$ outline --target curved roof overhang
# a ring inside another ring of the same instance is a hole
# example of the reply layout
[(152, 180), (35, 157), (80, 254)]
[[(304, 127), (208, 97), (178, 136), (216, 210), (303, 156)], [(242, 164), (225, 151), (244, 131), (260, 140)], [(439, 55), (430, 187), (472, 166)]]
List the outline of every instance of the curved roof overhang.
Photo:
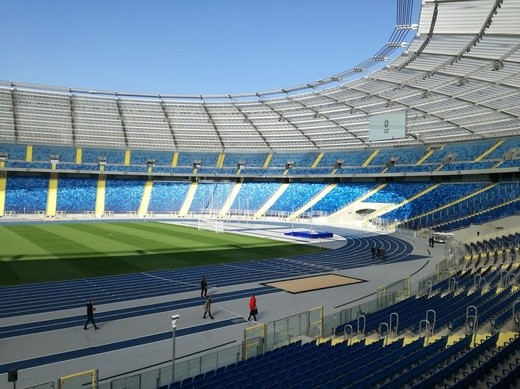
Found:
[[(156, 95), (57, 88), (15, 83), (0, 83), (0, 107), (11, 107), (13, 119), (0, 119), (1, 128), (13, 125), (12, 135), (0, 134), (0, 140), (23, 142), (36, 121), (50, 132), (54, 124), (70, 135), (68, 141), (80, 145), (95, 145), (99, 142), (114, 147), (196, 149), (239, 151), (261, 150), (284, 151), (336, 150), (341, 149), (429, 144), (520, 135), (520, 0), (423, 0), (418, 27), (412, 23), (412, 0), (399, 0), (396, 27), (387, 44), (370, 59), (349, 70), (314, 82), (282, 89), (244, 94), (210, 95)], [(404, 138), (372, 142), (369, 138), (369, 119), (371, 115), (387, 113), (405, 111), (407, 125)], [(103, 139), (103, 130), (110, 134), (110, 141)], [(32, 113), (27, 113), (26, 105), (32, 105)]]

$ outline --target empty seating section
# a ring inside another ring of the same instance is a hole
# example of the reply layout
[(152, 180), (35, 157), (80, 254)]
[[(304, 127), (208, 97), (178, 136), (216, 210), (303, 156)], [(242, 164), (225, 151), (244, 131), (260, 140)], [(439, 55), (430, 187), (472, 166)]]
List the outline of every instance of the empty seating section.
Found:
[(450, 161), (473, 161), (497, 143), (497, 139), (486, 139), (488, 140), (471, 141), (460, 143), (449, 143), (445, 145), (440, 149), (437, 150), (425, 161), (430, 163), (435, 162), (442, 163), (447, 158), (452, 157)]
[(251, 167), (255, 167), (260, 168), (262, 167), (267, 157), (267, 153), (225, 153), (224, 167), (237, 168), (239, 163), (245, 163), (245, 168)]
[(9, 175), (7, 178), (6, 188), (5, 207), (5, 211), (13, 211), (19, 213), (32, 213), (46, 210), (47, 199), (49, 180), (47, 177), (35, 176), (13, 176)]
[(112, 98), (86, 98), (88, 97), (76, 98), (72, 97), (72, 110), (74, 113), (75, 143), (87, 147), (118, 148), (123, 149), (127, 147), (122, 120), (120, 115), (117, 101)]
[(309, 167), (313, 164), (317, 157), (319, 153), (313, 152), (315, 153), (274, 153), (270, 162), (270, 167), (280, 167), (284, 168), (287, 163), (291, 163), (296, 167)]
[(330, 174), (333, 172), (333, 168), (291, 168), (289, 172), (290, 175), (303, 175), (307, 176), (316, 175), (325, 175)]
[(93, 148), (82, 148), (82, 163), (93, 163), (98, 164), (100, 158), (106, 159), (106, 164), (124, 164), (125, 154), (125, 149), (115, 149)]
[[(223, 175), (238, 174), (238, 163), (244, 163), (241, 175), (271, 176), (285, 174), (287, 162), (294, 164), (287, 174), (304, 176), (317, 175), (323, 176), (330, 175), (337, 167), (336, 174), (358, 175), (388, 173), (432, 172), (442, 166), (442, 172), (482, 169), (508, 168), (520, 166), (520, 138), (507, 139), (496, 149), (490, 148), (500, 141), (495, 139), (462, 143), (449, 144), (434, 152), (432, 156), (420, 165), (416, 164), (426, 151), (422, 146), (378, 149), (369, 166), (361, 167), (375, 151), (370, 149), (339, 152), (325, 152), (316, 168), (311, 168), (319, 156), (319, 152), (273, 153), (268, 168), (262, 168), (267, 158), (268, 152), (246, 153), (237, 152), (224, 154), (223, 164), (221, 168), (217, 168), (220, 152), (179, 152), (177, 162), (173, 168), (175, 146), (166, 141), (160, 145), (170, 149), (160, 150), (146, 149), (147, 140), (133, 144), (117, 138), (124, 135), (128, 136), (127, 121), (133, 123), (138, 128), (140, 120), (145, 129), (165, 114), (157, 109), (161, 105), (150, 106), (150, 112), (144, 110), (140, 118), (134, 117), (140, 109), (129, 102), (119, 102), (112, 100), (96, 100), (92, 103), (88, 98), (76, 103), (73, 97), (73, 111), (77, 103), (82, 116), (78, 123), (81, 128), (91, 125), (94, 134), (107, 130), (107, 134), (99, 135), (100, 138), (113, 137), (111, 141), (96, 140), (96, 136), (92, 135), (91, 142), (82, 145), (81, 164), (98, 164), (99, 158), (106, 158), (109, 171), (130, 173), (146, 172), (141, 166), (146, 166), (149, 159), (155, 161), (154, 173), (193, 174), (194, 162), (201, 162), (199, 174)], [(0, 146), (0, 153), (8, 154), (7, 168), (11, 167), (37, 169), (37, 165), (12, 165), (13, 161), (21, 162), (26, 160), (26, 144), (33, 145), (32, 162), (47, 162), (51, 155), (58, 155), (60, 164), (76, 162), (76, 147), (63, 145), (56, 142), (41, 144), (34, 141), (22, 143), (7, 143), (7, 137)], [(90, 167), (61, 167), (57, 165), (60, 170), (97, 170)], [(94, 117), (90, 111), (95, 107), (105, 107), (100, 117)], [(110, 165), (124, 165), (126, 149), (130, 154), (129, 167), (121, 168)], [(476, 162), (474, 159), (489, 150), (493, 150), (482, 161)], [(126, 119), (121, 120), (118, 106), (124, 106), (123, 115)], [(69, 97), (57, 96), (63, 104)], [(3, 103), (7, 104), (10, 100), (8, 95)], [(78, 135), (77, 144), (81, 143)], [(507, 153), (507, 160), (502, 160)], [(454, 160), (447, 160), (450, 155)]]
[[(478, 224), (504, 217), (514, 215), (518, 208), (518, 201), (520, 201), (520, 185), (516, 182), (510, 183), (506, 182), (502, 182), (485, 191), (464, 200), (459, 201), (447, 210), (440, 210), (422, 218), (418, 221), (423, 227), (430, 226), (446, 231), (448, 226), (442, 227), (443, 224), (449, 223), (458, 219), (464, 219), (464, 223), (459, 223), (450, 228), (451, 231), (456, 226), (474, 224)], [(516, 200), (517, 201), (509, 205), (508, 203)]]
[(342, 166), (346, 166), (359, 167), (369, 158), (373, 151), (368, 150), (356, 151), (350, 151), (336, 152), (326, 153), (319, 163), (317, 167), (329, 167), (333, 168), (338, 161), (342, 161)]
[(15, 110), (16, 120), (15, 124), (17, 136), (16, 140), (20, 143), (33, 144), (50, 144), (73, 145), (75, 140), (73, 136), (71, 113), (71, 97), (67, 94), (52, 94), (33, 92), (20, 92), (14, 94), (13, 109)]
[(257, 210), (261, 208), (278, 189), (281, 185), (279, 183), (269, 182), (244, 182), (233, 203), (232, 202), (231, 210)]
[(419, 146), (413, 147), (400, 147), (384, 149), (380, 149), (379, 152), (370, 163), (372, 165), (379, 165), (386, 166), (389, 161), (394, 161), (396, 165), (412, 165), (417, 163), (426, 153), (426, 148)]
[(0, 144), (0, 153), (5, 154), (7, 154), (8, 158), (8, 161), (25, 161), (26, 157), (26, 147), (25, 145), (15, 144)]
[(200, 162), (201, 166), (210, 167), (216, 167), (218, 157), (219, 153), (206, 153), (184, 152), (180, 152), (179, 154), (177, 166), (186, 167), (193, 167), (195, 162)]
[(50, 161), (46, 162), (31, 162), (11, 161), (7, 161), (6, 163), (6, 167), (12, 168), (23, 169), (51, 169), (51, 165)]
[(110, 172), (123, 172), (130, 173), (139, 172), (143, 173), (148, 171), (147, 166), (143, 165), (133, 165), (129, 166), (121, 165), (113, 165), (107, 164), (104, 169), (105, 171)]
[(68, 162), (70, 163), (75, 162), (75, 155), (76, 151), (74, 147), (57, 146), (53, 146), (33, 145), (33, 156), (32, 160), (36, 162), (44, 161), (47, 162), (50, 160), (50, 155), (59, 156), (59, 162)]
[(117, 213), (121, 213), (136, 212), (139, 208), (140, 203), (144, 189), (145, 182), (144, 179), (134, 179), (114, 178), (109, 176), (106, 180), (105, 205), (105, 211)]
[(261, 168), (245, 168), (242, 174), (245, 175), (253, 175), (262, 177), (263, 176), (281, 175), (285, 172), (285, 168), (265, 168), (267, 169)]
[(193, 173), (193, 167), (177, 167), (161, 166), (157, 166), (157, 165), (152, 168), (153, 172), (158, 173), (182, 174), (188, 175)]
[[(460, 272), (453, 279), (458, 281), (458, 291), (446, 290), (452, 279), (436, 284), (430, 296), (411, 297), (382, 310), (365, 315), (364, 333), (357, 329), (358, 319), (349, 323), (355, 332), (349, 335), (350, 341), (317, 343), (297, 341), (265, 353), (213, 370), (180, 380), (162, 388), (312, 388), (376, 387), (385, 388), (410, 387), (434, 387), (438, 384), (465, 388), (488, 379), (492, 383), (511, 382), (509, 375), (517, 369), (496, 373), (500, 363), (517, 351), (520, 344), (520, 337), (513, 338), (503, 347), (498, 347), (500, 333), (484, 334), (478, 342), (468, 321), (468, 307), (474, 306), (478, 314), (476, 322), (483, 328), (491, 318), (512, 317), (512, 310), (520, 295), (520, 288), (511, 286), (503, 287), (500, 276), (502, 269), (489, 267), (471, 271)], [(486, 291), (475, 287), (475, 277), (479, 273), (487, 278)], [(380, 323), (393, 323), (390, 333), (379, 333)], [(425, 318), (430, 325), (425, 339)], [(518, 275), (518, 267), (506, 269)], [(339, 326), (335, 333), (341, 334), (345, 326)], [(408, 338), (413, 335), (412, 341), (405, 342), (405, 333)], [(391, 314), (399, 320), (390, 321)]]
[(56, 211), (63, 211), (67, 213), (81, 213), (95, 210), (96, 196), (96, 191), (97, 179), (92, 177), (75, 178), (64, 176), (59, 178), (58, 182), (57, 203)]
[(500, 145), (487, 155), (486, 154), (485, 159), (500, 159), (504, 158), (507, 153), (512, 151), (516, 149), (516, 150), (520, 150), (520, 137), (511, 137), (503, 140), (503, 143)]
[(517, 214), (520, 207), (520, 199), (519, 199), (512, 203), (500, 206), (494, 209), (487, 210), (480, 214), (473, 215), (469, 217), (464, 217), (464, 219), (451, 222), (434, 227), (435, 230), (441, 232), (447, 232), (468, 227), (471, 225), (476, 225), (490, 222), (502, 218)]
[(520, 158), (516, 158), (518, 159), (514, 159), (503, 161), (505, 162), (500, 165), (501, 168), (520, 167)]
[(393, 173), (424, 172), (431, 172), (438, 168), (440, 166), (437, 164), (422, 164), (420, 165), (398, 165), (390, 166), (387, 171), (389, 173)]
[(217, 183), (207, 182), (202, 182), (198, 184), (196, 192), (190, 207), (189, 211), (198, 213), (208, 209), (211, 210), (218, 210), (222, 208), (228, 197), (232, 189), (234, 184), (229, 182), (221, 182)]
[(375, 184), (371, 183), (340, 183), (313, 206), (313, 211), (318, 211), (327, 214), (335, 212), (353, 202), (367, 192), (375, 188)]
[(443, 183), (436, 188), (414, 200), (381, 216), (382, 218), (391, 220), (395, 219), (400, 220), (406, 220), (426, 213), (434, 210), (444, 205), (451, 203), (480, 189), (484, 188), (488, 184), (484, 183)]
[(98, 164), (85, 164), (65, 163), (61, 163), (60, 161), (60, 163), (56, 165), (56, 169), (61, 170), (71, 170), (78, 171), (76, 170), (91, 171), (99, 171), (100, 168)]
[(164, 151), (142, 150), (132, 150), (131, 154), (130, 165), (147, 165), (147, 161), (154, 161), (156, 166), (157, 165), (171, 166), (173, 153), (170, 151)]
[(148, 211), (157, 213), (166, 212), (178, 212), (183, 204), (185, 198), (190, 184), (186, 182), (156, 181), (155, 181), (153, 185), (149, 204)]
[(291, 183), (285, 191), (268, 210), (268, 212), (276, 211), (281, 212), (294, 212), (307, 203), (317, 194), (326, 187), (326, 184), (320, 183)]
[(378, 191), (371, 196), (364, 200), (365, 202), (388, 203), (394, 203), (398, 204), (406, 200), (423, 191), (431, 185), (431, 183), (425, 182), (420, 183), (406, 182), (401, 182), (399, 183), (389, 183), (383, 188)]
[(228, 168), (230, 167), (222, 168), (218, 168), (201, 166), (197, 171), (198, 174), (215, 175), (228, 175), (233, 174), (234, 176), (237, 172), (237, 168)]
[(382, 172), (384, 168), (383, 166), (379, 166), (357, 167), (353, 167), (343, 166), (342, 168), (338, 169), (337, 168), (336, 174), (357, 174), (355, 175), (362, 174), (377, 174)]
[(481, 162), (472, 162), (454, 163), (450, 163), (443, 166), (443, 170), (448, 171), (466, 170), (485, 169), (491, 169), (497, 163), (494, 161), (485, 161)]

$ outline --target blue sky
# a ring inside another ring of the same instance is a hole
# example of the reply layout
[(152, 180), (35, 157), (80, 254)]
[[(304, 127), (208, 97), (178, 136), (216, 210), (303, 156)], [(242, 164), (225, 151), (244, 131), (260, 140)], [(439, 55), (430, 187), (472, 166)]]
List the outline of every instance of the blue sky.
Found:
[[(253, 92), (299, 85), (341, 72), (358, 64), (378, 51), (390, 37), (396, 18), (397, 0), (140, 0), (5, 0), (0, 2), (0, 80), (79, 88), (125, 92), (192, 94), (220, 94)], [(418, 14), (419, 6), (416, 1), (414, 12)]]

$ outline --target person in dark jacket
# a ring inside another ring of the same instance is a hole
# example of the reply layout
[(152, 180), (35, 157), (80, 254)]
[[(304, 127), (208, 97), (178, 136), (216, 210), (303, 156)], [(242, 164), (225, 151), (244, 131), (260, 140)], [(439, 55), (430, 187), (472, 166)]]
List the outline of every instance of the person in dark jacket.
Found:
[(84, 330), (88, 330), (87, 326), (89, 322), (91, 322), (96, 330), (100, 328), (96, 325), (94, 318), (94, 312), (96, 309), (93, 304), (94, 304), (94, 301), (93, 300), (89, 300), (89, 301), (86, 306), (87, 306), (87, 319), (84, 325)]
[(201, 296), (202, 298), (206, 298), (207, 296), (208, 286), (207, 281), (205, 277), (206, 276), (202, 276), (201, 285)]

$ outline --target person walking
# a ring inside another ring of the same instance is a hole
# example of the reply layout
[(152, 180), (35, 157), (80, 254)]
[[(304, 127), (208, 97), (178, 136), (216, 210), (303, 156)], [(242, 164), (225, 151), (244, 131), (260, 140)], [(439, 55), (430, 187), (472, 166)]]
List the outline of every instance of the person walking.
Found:
[(201, 285), (201, 296), (202, 298), (206, 298), (207, 296), (208, 286), (207, 281), (205, 277), (206, 276), (202, 276)]
[(210, 296), (207, 296), (206, 299), (204, 306), (204, 313), (203, 318), (206, 318), (206, 315), (209, 314), (209, 316), (211, 319), (215, 319), (214, 318), (211, 313), (211, 306), (212, 300)]
[(258, 311), (256, 301), (256, 297), (253, 295), (252, 295), (249, 302), (250, 313), (248, 319), (249, 322), (252, 316), (255, 322), (256, 320), (257, 322), (256, 316), (258, 313)]
[(87, 326), (89, 322), (91, 322), (96, 330), (100, 328), (96, 325), (94, 318), (94, 312), (96, 309), (93, 304), (94, 304), (94, 301), (93, 300), (89, 300), (89, 301), (87, 304), (87, 319), (84, 325), (84, 330), (88, 330)]

